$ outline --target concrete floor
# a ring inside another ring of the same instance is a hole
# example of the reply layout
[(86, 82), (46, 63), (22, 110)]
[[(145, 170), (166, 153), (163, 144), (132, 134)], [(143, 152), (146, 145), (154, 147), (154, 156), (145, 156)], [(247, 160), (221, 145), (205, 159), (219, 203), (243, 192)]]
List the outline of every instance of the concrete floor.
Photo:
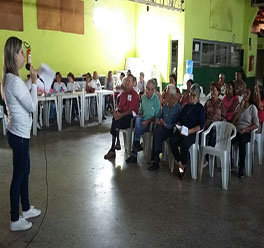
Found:
[[(222, 191), (221, 186), (220, 170), (216, 170), (214, 179), (210, 179), (207, 168), (204, 173), (202, 182), (191, 180), (189, 168), (186, 178), (182, 181), (178, 179), (176, 174), (169, 173), (167, 165), (163, 164), (158, 172), (149, 172), (141, 151), (138, 165), (126, 165), (125, 160), (125, 155), (123, 150), (117, 152), (117, 157), (114, 163), (103, 159), (104, 154), (108, 151), (111, 140), (109, 133), (110, 117), (103, 125), (83, 128), (77, 126), (65, 127), (62, 132), (58, 132), (52, 127), (46, 131), (46, 147), (48, 162), (48, 169), (49, 201), (47, 214), (39, 233), (28, 247), (92, 247), (225, 247), (264, 247), (264, 166), (254, 166), (254, 177), (241, 179), (233, 177), (228, 191)], [(24, 247), (36, 232), (44, 215), (34, 220), (32, 229), (26, 232), (14, 233), (9, 232), (9, 188), (12, 172), (12, 154), (5, 140), (1, 134), (0, 147), (0, 247)], [(43, 150), (44, 131), (40, 131), (38, 137), (31, 138), (31, 165), (30, 192), (31, 204), (41, 209), (44, 213), (46, 202), (46, 195), (45, 162)]]

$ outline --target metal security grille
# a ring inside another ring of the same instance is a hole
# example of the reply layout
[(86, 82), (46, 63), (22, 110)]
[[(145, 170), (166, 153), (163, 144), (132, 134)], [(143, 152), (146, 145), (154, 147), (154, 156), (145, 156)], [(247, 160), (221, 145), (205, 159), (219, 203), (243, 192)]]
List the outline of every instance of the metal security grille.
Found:
[(160, 8), (164, 8), (175, 11), (175, 10), (180, 12), (184, 11), (184, 10), (183, 6), (184, 2), (183, 0), (130, 0), (128, 1), (136, 2), (144, 4), (151, 6), (160, 7)]

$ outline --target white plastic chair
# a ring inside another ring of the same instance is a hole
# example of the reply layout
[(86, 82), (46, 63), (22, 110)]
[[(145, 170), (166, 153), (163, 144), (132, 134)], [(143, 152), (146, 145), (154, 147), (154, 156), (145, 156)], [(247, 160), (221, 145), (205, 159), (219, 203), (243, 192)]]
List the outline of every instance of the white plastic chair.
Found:
[(144, 147), (143, 149), (145, 157), (146, 162), (149, 163), (151, 162), (151, 154), (153, 139), (153, 131), (154, 123), (153, 121), (150, 125), (150, 129), (149, 132), (145, 132), (143, 135), (143, 147)]
[(261, 132), (260, 133), (256, 133), (255, 135), (255, 139), (257, 144), (258, 156), (259, 165), (262, 165), (263, 157), (263, 151), (264, 139), (263, 141), (264, 137), (264, 123), (262, 123), (261, 130)]
[(121, 129), (119, 130), (123, 133), (123, 137), (125, 150), (127, 153), (129, 157), (131, 155), (132, 141), (132, 134), (134, 130), (133, 125), (134, 119), (136, 118), (132, 118), (130, 124), (130, 128), (125, 129)]
[[(235, 126), (231, 123), (224, 121), (216, 121), (211, 124), (207, 130), (203, 132), (202, 137), (201, 149), (200, 172), (200, 182), (202, 177), (205, 155), (208, 154), (209, 156), (209, 168), (210, 176), (213, 177), (214, 173), (214, 166), (215, 156), (219, 157), (221, 164), (222, 184), (222, 188), (226, 190), (228, 189), (228, 184), (230, 172), (230, 164), (231, 160), (230, 159), (231, 141), (236, 135), (236, 130)], [(216, 142), (215, 147), (209, 146), (206, 145), (206, 137), (210, 132), (213, 127), (215, 128), (216, 132)]]
[(6, 135), (6, 117), (4, 113), (3, 106), (0, 105), (0, 120), (2, 117), (2, 123), (3, 131), (3, 135)]
[[(196, 132), (196, 137), (195, 142), (189, 149), (190, 156), (191, 174), (193, 180), (197, 180), (197, 172), (199, 156), (199, 134), (204, 131), (203, 130), (199, 130), (201, 131)], [(170, 148), (169, 150), (170, 153), (169, 158), (169, 168), (171, 172), (172, 174), (174, 170), (175, 160), (173, 154), (172, 155)], [(166, 141), (166, 142), (169, 147), (168, 141)]]
[[(251, 136), (250, 143), (249, 141), (246, 145), (246, 149), (245, 166), (245, 172), (246, 176), (251, 177), (253, 168), (254, 158), (254, 144), (256, 131), (257, 129), (251, 131)], [(239, 153), (239, 149), (238, 144), (233, 144), (232, 149), (233, 149), (232, 153), (234, 158), (234, 164), (237, 168), (238, 167)]]

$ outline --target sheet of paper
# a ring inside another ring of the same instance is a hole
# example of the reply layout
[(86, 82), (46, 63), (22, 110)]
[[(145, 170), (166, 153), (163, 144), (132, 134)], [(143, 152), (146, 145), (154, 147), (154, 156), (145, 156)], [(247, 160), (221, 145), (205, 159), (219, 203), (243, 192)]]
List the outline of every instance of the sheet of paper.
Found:
[[(50, 92), (51, 86), (54, 80), (55, 74), (55, 73), (49, 66), (42, 62), (40, 70), (38, 72), (39, 77), (43, 80), (43, 82), (38, 78), (36, 82), (38, 90), (40, 90), (46, 93), (48, 93)], [(26, 82), (26, 84), (29, 90), (31, 90), (31, 87), (32, 83), (31, 79), (28, 79)], [(44, 88), (44, 84), (45, 86), (45, 91)]]
[(196, 43), (195, 46), (195, 51), (198, 52), (199, 52), (200, 48), (199, 49), (199, 44)]
[[(37, 86), (41, 89), (46, 93), (49, 93), (52, 84), (54, 80), (55, 74), (55, 73), (47, 64), (43, 63), (41, 63), (41, 68), (38, 74), (39, 74), (39, 77), (44, 81), (44, 85), (40, 80), (37, 80)], [(44, 86), (45, 84), (45, 88), (44, 90)]]
[(137, 115), (133, 110), (132, 113), (133, 117), (136, 117)]
[(176, 128), (181, 132), (182, 128), (182, 126), (176, 124)]
[(188, 128), (186, 126), (182, 126), (181, 133), (182, 135), (187, 136), (188, 136)]

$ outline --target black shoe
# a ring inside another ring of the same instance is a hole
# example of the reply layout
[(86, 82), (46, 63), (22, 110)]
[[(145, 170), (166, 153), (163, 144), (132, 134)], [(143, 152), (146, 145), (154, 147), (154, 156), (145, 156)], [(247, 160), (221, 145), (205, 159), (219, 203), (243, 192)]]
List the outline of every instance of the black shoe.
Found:
[(142, 148), (139, 141), (135, 141), (133, 149), (136, 153), (137, 152), (141, 150), (142, 150)]
[(106, 120), (106, 117), (104, 116), (101, 118), (104, 120)]
[(185, 166), (183, 170), (180, 168), (179, 167), (178, 177), (182, 180), (183, 180), (186, 174), (186, 168)]
[(151, 166), (147, 169), (151, 171), (152, 171), (160, 169), (159, 168), (159, 163), (158, 163), (155, 161), (154, 160), (151, 164)]
[(244, 170), (241, 168), (239, 168), (238, 178), (243, 178), (244, 176)]
[(144, 150), (143, 146), (144, 148), (144, 144), (142, 143), (141, 142), (140, 147), (138, 151), (140, 151)]
[(137, 157), (132, 155), (126, 159), (126, 162), (129, 163), (137, 163)]

